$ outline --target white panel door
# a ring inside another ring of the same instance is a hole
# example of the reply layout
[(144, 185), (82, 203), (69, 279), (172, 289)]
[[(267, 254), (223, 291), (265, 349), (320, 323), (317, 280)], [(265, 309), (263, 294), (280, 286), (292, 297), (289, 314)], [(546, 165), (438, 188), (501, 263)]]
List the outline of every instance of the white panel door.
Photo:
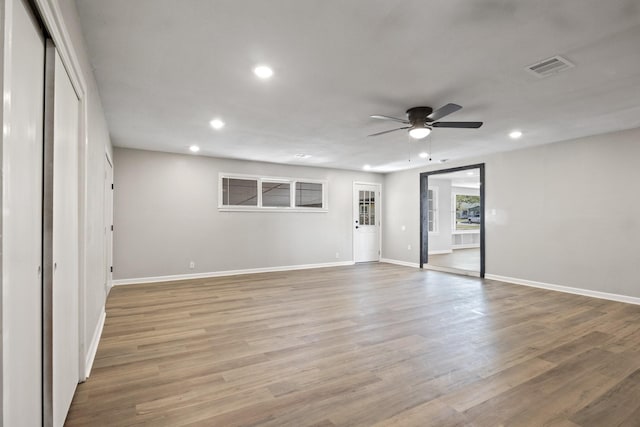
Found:
[(53, 260), (52, 307), (52, 358), (53, 384), (52, 391), (53, 425), (57, 427), (63, 425), (79, 379), (79, 266), (78, 193), (79, 101), (57, 51), (55, 57), (53, 143), (53, 211), (52, 256)]
[(5, 0), (5, 32), (12, 35), (5, 38), (4, 102), (2, 158), (2, 272), (3, 299), (2, 303), (3, 409), (1, 424), (5, 426), (40, 426), (42, 414), (42, 284), (41, 271), (42, 249), (42, 184), (44, 73), (45, 45), (44, 39), (31, 12), (22, 0)]
[(353, 222), (354, 230), (354, 262), (365, 262), (378, 261), (380, 257), (380, 202), (380, 186), (372, 184), (354, 184), (354, 218)]

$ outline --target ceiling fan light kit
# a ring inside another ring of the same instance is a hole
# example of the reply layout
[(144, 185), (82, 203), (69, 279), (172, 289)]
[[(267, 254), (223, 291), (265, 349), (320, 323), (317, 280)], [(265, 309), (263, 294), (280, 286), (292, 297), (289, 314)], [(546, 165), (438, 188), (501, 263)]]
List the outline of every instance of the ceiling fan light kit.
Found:
[(422, 139), (429, 135), (431, 132), (431, 128), (426, 126), (416, 126), (409, 130), (409, 134), (412, 138), (417, 139)]
[(434, 111), (431, 107), (415, 107), (411, 108), (406, 111), (407, 119), (403, 119), (381, 115), (372, 115), (371, 118), (383, 120), (393, 121), (405, 124), (406, 126), (369, 135), (370, 136), (376, 136), (404, 129), (409, 129), (409, 135), (415, 139), (420, 139), (424, 138), (430, 134), (432, 129), (437, 127), (448, 128), (456, 128), (473, 129), (481, 127), (484, 122), (439, 122), (438, 120), (461, 109), (460, 105), (450, 103)]

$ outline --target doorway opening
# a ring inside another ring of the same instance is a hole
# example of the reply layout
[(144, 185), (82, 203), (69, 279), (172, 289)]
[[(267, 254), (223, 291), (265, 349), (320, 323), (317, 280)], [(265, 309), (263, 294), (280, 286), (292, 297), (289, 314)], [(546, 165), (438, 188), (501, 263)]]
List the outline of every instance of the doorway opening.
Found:
[(425, 268), (474, 276), (485, 277), (485, 207), (484, 164), (472, 165), (422, 173), (420, 177), (421, 217), (420, 231), (421, 243), (420, 268)]

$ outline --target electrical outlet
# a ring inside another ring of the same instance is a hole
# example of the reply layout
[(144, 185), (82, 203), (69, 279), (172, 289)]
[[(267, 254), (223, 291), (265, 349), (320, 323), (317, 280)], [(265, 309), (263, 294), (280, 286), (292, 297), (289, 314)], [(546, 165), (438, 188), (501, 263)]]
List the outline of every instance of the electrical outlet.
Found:
[(341, 258), (340, 257), (340, 253), (338, 252), (336, 252), (335, 257), (337, 259)]
[(194, 261), (190, 261), (189, 266), (190, 269), (194, 269), (195, 267), (195, 263)]
[(411, 250), (412, 249), (411, 245), (408, 245), (408, 250)]

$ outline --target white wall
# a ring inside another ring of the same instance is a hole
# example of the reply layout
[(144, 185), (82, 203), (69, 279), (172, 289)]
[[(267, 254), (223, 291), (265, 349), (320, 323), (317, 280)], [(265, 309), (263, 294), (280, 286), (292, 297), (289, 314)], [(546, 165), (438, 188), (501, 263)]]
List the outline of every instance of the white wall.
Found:
[(438, 179), (435, 177), (430, 177), (429, 182), (429, 187), (437, 190), (437, 232), (429, 232), (429, 251), (432, 253), (440, 253), (451, 252), (452, 248), (451, 198), (451, 179)]
[[(383, 254), (385, 258), (415, 263), (419, 263), (419, 172), (485, 162), (486, 270), (489, 274), (635, 297), (640, 297), (640, 252), (637, 245), (640, 232), (640, 200), (637, 196), (637, 186), (640, 181), (640, 128), (475, 158), (433, 167), (389, 174), (384, 183), (388, 203), (384, 209), (386, 220), (383, 224)], [(406, 224), (406, 232), (399, 231), (399, 224)], [(407, 244), (413, 247), (407, 251)]]
[[(202, 156), (184, 155), (115, 148), (114, 251), (114, 279), (128, 279), (246, 269), (352, 261), (352, 253), (352, 187), (353, 181), (383, 182), (384, 175), (339, 170), (211, 158)], [(301, 213), (289, 212), (218, 212), (218, 172), (328, 180), (328, 212)], [(195, 269), (189, 269), (189, 263), (195, 261)]]

